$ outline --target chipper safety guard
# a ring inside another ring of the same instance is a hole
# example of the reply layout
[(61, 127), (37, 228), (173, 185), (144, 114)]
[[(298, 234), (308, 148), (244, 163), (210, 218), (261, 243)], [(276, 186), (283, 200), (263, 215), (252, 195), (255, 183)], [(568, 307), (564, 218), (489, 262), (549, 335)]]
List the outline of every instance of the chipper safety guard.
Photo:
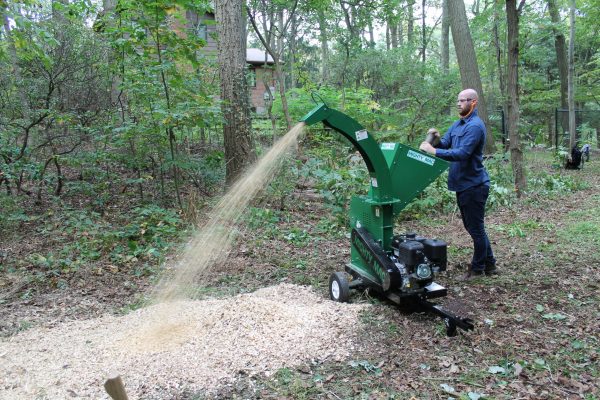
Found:
[(329, 291), (332, 301), (348, 302), (351, 289), (361, 290), (370, 289), (386, 297), (393, 302), (405, 308), (432, 312), (442, 318), (446, 326), (446, 333), (450, 336), (455, 336), (457, 328), (472, 330), (474, 325), (470, 319), (457, 316), (427, 300), (447, 296), (447, 289), (434, 281), (436, 273), (446, 270), (447, 262), (447, 245), (443, 240), (425, 238), (412, 233), (395, 235), (393, 231), (395, 216), (431, 183), (449, 167), (448, 162), (399, 143), (378, 143), (366, 129), (350, 117), (321, 103), (300, 120), (310, 125), (320, 122), (347, 138), (361, 155), (368, 169), (370, 178), (370, 188), (367, 196), (353, 196), (350, 206), (351, 242), (351, 260), (346, 266), (346, 271), (353, 279), (349, 281), (344, 272), (334, 272), (329, 279)]

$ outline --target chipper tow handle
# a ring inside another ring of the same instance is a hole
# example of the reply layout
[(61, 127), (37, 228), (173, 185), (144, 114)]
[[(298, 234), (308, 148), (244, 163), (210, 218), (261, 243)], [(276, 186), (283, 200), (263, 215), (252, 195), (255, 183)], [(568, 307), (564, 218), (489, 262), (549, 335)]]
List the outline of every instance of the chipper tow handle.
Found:
[(474, 330), (474, 325), (472, 320), (468, 318), (462, 318), (444, 309), (439, 305), (429, 302), (425, 300), (421, 300), (419, 303), (420, 306), (426, 310), (435, 314), (442, 318), (446, 327), (446, 332), (448, 336), (455, 336), (457, 332), (457, 328), (467, 331)]

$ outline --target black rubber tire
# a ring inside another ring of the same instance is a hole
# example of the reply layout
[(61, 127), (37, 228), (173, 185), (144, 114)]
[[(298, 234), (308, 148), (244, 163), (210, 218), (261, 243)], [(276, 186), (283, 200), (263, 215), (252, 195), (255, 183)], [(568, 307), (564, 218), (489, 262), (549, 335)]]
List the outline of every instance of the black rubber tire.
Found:
[(348, 280), (344, 272), (335, 272), (330, 276), (329, 283), (329, 293), (331, 300), (338, 302), (349, 302), (350, 292)]

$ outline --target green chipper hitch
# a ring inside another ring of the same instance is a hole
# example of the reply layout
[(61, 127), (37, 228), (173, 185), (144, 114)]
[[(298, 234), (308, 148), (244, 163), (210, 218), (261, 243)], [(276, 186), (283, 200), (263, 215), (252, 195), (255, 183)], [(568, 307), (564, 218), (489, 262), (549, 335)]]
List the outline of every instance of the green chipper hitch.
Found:
[(348, 116), (321, 103), (300, 120), (310, 125), (320, 122), (346, 137), (363, 157), (370, 175), (370, 190), (366, 196), (354, 196), (350, 204), (351, 242), (351, 261), (346, 266), (346, 272), (354, 278), (349, 282), (344, 272), (335, 272), (330, 276), (329, 289), (331, 300), (342, 302), (348, 301), (351, 289), (363, 290), (368, 288), (381, 294), (397, 304), (412, 309), (428, 310), (443, 318), (448, 336), (455, 336), (457, 328), (472, 330), (474, 325), (470, 319), (456, 316), (427, 300), (447, 296), (447, 289), (434, 282), (435, 274), (447, 269), (447, 244), (441, 240), (424, 238), (412, 233), (397, 235), (393, 233), (394, 217), (433, 181), (448, 168), (449, 163), (399, 143), (377, 143), (364, 127)]

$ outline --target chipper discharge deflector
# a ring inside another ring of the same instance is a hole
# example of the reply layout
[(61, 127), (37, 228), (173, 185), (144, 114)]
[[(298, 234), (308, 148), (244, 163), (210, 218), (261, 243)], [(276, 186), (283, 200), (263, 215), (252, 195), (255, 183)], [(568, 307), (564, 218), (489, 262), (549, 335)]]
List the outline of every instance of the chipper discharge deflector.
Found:
[(456, 335), (456, 329), (470, 330), (474, 327), (470, 319), (458, 317), (427, 300), (447, 296), (446, 288), (434, 282), (435, 274), (446, 269), (447, 261), (447, 245), (443, 240), (425, 238), (412, 233), (394, 235), (394, 217), (433, 181), (448, 168), (449, 163), (399, 143), (377, 143), (367, 130), (352, 118), (324, 104), (319, 104), (300, 120), (310, 125), (320, 122), (346, 137), (363, 157), (370, 175), (370, 188), (367, 196), (355, 196), (351, 201), (350, 208), (351, 236), (351, 259), (345, 269), (353, 278), (350, 283), (343, 272), (336, 272), (331, 275), (329, 287), (330, 297), (335, 301), (348, 302), (350, 289), (371, 289), (383, 295), (395, 303), (409, 308), (424, 309), (440, 316), (445, 322), (448, 336)]

